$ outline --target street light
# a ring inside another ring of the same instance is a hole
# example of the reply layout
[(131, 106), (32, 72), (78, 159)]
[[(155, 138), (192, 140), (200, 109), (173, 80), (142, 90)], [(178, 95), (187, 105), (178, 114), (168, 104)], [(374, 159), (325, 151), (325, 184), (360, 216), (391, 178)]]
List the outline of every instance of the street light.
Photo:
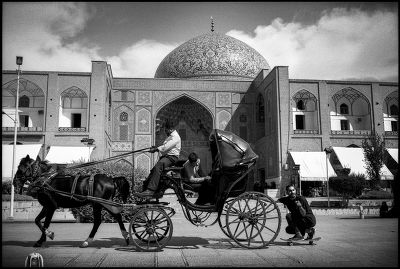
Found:
[(9, 219), (13, 219), (14, 218), (13, 214), (14, 208), (14, 188), (13, 181), (15, 174), (15, 169), (14, 167), (16, 163), (16, 148), (17, 134), (18, 116), (19, 94), (19, 90), (20, 70), (20, 66), (22, 65), (23, 61), (23, 57), (19, 56), (16, 56), (16, 64), (18, 65), (17, 76), (17, 87), (16, 94), (14, 122), (14, 133), (13, 154), (12, 170), (11, 179), (11, 189), (10, 210), (10, 214)]
[(88, 146), (89, 153), (88, 154), (88, 163), (90, 160), (90, 146), (94, 144), (95, 140), (90, 138), (84, 138), (80, 140), (82, 141), (81, 142), (84, 144)]
[(333, 149), (331, 146), (324, 149), (324, 150), (326, 154), (326, 170), (327, 186), (327, 192), (328, 204), (328, 208), (330, 207), (330, 203), (329, 188), (329, 180), (328, 169), (329, 171), (328, 166), (328, 162), (330, 155), (333, 151)]

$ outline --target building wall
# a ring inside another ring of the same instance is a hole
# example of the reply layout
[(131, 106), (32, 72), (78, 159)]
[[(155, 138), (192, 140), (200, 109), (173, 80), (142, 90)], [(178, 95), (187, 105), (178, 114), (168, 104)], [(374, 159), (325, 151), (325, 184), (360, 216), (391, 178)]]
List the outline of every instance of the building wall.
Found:
[[(96, 147), (91, 158), (101, 159), (154, 145), (156, 141), (156, 117), (161, 110), (180, 98), (188, 98), (205, 108), (211, 115), (214, 128), (229, 130), (241, 136), (250, 143), (260, 157), (254, 175), (256, 180), (265, 180), (269, 183), (274, 181), (282, 191), (290, 179), (291, 171), (286, 171), (282, 168), (288, 161), (288, 151), (320, 151), (329, 146), (347, 146), (353, 144), (360, 146), (365, 134), (374, 129), (380, 134), (384, 135), (387, 147), (398, 148), (397, 132), (385, 132), (386, 125), (396, 119), (387, 115), (386, 97), (394, 92), (398, 92), (398, 83), (311, 80), (289, 79), (288, 67), (279, 66), (271, 70), (261, 70), (258, 76), (252, 81), (195, 80), (171, 79), (153, 79), (113, 78), (111, 67), (104, 62), (93, 61), (91, 73), (56, 72), (36, 72), (24, 71), (21, 77), (35, 84), (43, 90), (44, 98), (44, 113), (42, 121), (35, 119), (36, 124), (44, 126), (42, 132), (20, 132), (17, 139), (27, 143), (42, 143), (43, 147), (39, 157), (44, 158), (50, 146), (55, 145), (82, 146), (81, 139), (87, 137), (94, 138)], [(354, 125), (359, 132), (348, 133), (344, 132), (332, 132), (332, 113), (334, 105), (332, 98), (334, 94), (347, 87), (351, 87), (364, 95), (368, 101), (371, 114), (366, 116), (370, 121), (363, 125)], [(78, 87), (88, 95), (87, 127), (86, 131), (60, 131), (59, 107), (61, 93), (71, 87)], [(295, 103), (292, 97), (301, 90), (308, 90), (317, 100), (316, 106), (317, 110), (313, 116), (312, 132), (295, 132)], [(136, 166), (142, 166), (149, 170), (156, 160), (156, 154), (142, 153), (124, 159)], [(261, 125), (254, 120), (257, 112), (256, 101), (259, 94), (263, 95), (265, 111), (264, 133), (261, 138), (257, 135)], [(3, 71), (2, 80), (3, 85), (17, 78), (14, 71)], [(120, 125), (128, 125), (128, 135), (126, 140), (120, 140)], [(10, 143), (13, 139), (13, 132), (2, 132), (3, 143)], [(121, 122), (119, 118), (122, 111), (128, 114), (128, 122)], [(259, 179), (260, 169), (265, 170), (265, 179)], [(122, 92), (126, 92), (127, 99), (122, 101)]]

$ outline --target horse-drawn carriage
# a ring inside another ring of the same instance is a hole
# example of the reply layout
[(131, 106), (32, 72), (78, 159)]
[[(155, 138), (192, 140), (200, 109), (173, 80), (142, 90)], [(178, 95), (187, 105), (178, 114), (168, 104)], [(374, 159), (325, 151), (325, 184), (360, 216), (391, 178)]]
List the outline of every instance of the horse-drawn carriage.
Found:
[[(212, 205), (195, 205), (188, 196), (188, 191), (180, 172), (182, 167), (178, 164), (167, 169), (160, 180), (160, 193), (170, 188), (175, 192), (186, 219), (196, 226), (203, 225), (208, 226), (218, 223), (224, 234), (241, 246), (247, 248), (262, 248), (273, 242), (279, 233), (281, 224), (281, 216), (278, 206), (272, 198), (260, 192), (247, 191), (248, 174), (254, 166), (258, 157), (253, 151), (248, 143), (230, 132), (214, 129), (210, 135), (209, 140), (212, 159), (212, 170), (211, 174), (215, 200)], [(158, 251), (167, 245), (173, 234), (173, 224), (171, 218), (175, 213), (174, 208), (170, 207), (168, 203), (158, 199), (148, 200), (139, 200), (134, 204), (117, 203), (110, 200), (112, 195), (104, 196), (95, 185), (92, 191), (84, 185), (90, 184), (90, 178), (86, 177), (80, 180), (76, 178), (67, 187), (73, 188), (75, 197), (93, 202), (95, 219), (93, 228), (89, 238), (93, 238), (100, 224), (95, 211), (101, 204), (118, 220), (123, 236), (128, 240), (127, 234), (120, 218), (120, 212), (128, 207), (134, 209), (129, 225), (129, 237), (138, 250), (145, 251)], [(38, 184), (49, 196), (49, 191), (63, 200), (71, 196), (70, 192), (60, 191), (53, 182), (59, 176), (57, 175), (51, 179), (44, 180), (45, 183)], [(26, 177), (19, 182), (25, 182), (27, 177), (33, 177), (33, 161), (28, 161), (28, 165), (23, 165), (21, 161), (18, 171), (20, 177)], [(40, 219), (36, 222), (43, 233), (40, 243), (44, 242), (51, 216), (44, 228), (40, 226)], [(92, 184), (99, 184), (100, 180), (92, 177)], [(66, 207), (61, 200), (60, 205), (53, 205), (53, 207)], [(64, 178), (63, 183), (68, 180)]]

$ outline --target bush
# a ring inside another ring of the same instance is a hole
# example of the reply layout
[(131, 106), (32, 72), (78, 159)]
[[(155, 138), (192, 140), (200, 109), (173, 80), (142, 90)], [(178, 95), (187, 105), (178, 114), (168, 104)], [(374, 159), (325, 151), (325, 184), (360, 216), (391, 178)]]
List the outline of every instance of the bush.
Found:
[(2, 181), (2, 194), (11, 194), (11, 180), (6, 180), (8, 181)]
[[(146, 171), (140, 168), (133, 171), (132, 167), (129, 163), (119, 162), (115, 163), (105, 162), (107, 163), (102, 163), (92, 166), (76, 169), (70, 169), (68, 168), (79, 163), (74, 163), (66, 168), (65, 174), (77, 175), (75, 174), (81, 173), (82, 175), (94, 173), (96, 174), (101, 173), (113, 177), (123, 176), (128, 180), (130, 187), (130, 194), (126, 202), (128, 204), (136, 204), (136, 197), (132, 196), (132, 192), (140, 192), (142, 188), (142, 181), (146, 176)], [(93, 222), (93, 208), (90, 204), (77, 208), (72, 208), (71, 211), (75, 218), (79, 219), (79, 221), (84, 223), (89, 222)], [(131, 208), (124, 208), (121, 213), (123, 222), (129, 222), (134, 210)], [(102, 210), (102, 222), (117, 222), (106, 210)], [(122, 200), (118, 192), (112, 201), (122, 203)]]
[(361, 199), (392, 199), (393, 197), (393, 195), (392, 194), (382, 190), (372, 190), (364, 194), (359, 196), (358, 198)]
[(343, 200), (343, 206), (347, 205), (350, 198), (355, 198), (362, 194), (362, 192), (366, 185), (367, 184), (364, 175), (360, 174), (356, 174), (352, 173), (353, 174), (347, 175), (343, 174), (337, 177), (333, 177), (329, 179), (329, 185), (331, 189), (332, 189), (342, 196)]
[[(15, 194), (14, 195), (14, 201), (32, 201), (37, 200), (33, 198), (33, 197), (25, 195)], [(2, 201), (10, 201), (11, 199), (11, 194), (2, 194)]]

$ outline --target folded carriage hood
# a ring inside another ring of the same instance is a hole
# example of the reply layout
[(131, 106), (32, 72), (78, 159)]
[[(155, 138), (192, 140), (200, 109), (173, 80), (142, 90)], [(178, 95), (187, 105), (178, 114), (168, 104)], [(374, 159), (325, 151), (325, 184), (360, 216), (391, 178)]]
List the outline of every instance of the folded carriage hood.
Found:
[(250, 145), (244, 140), (238, 136), (230, 132), (217, 129), (214, 129), (211, 133), (209, 137), (211, 151), (213, 162), (213, 167), (228, 168), (233, 168), (240, 163), (245, 163), (258, 158), (258, 155), (254, 153)]

